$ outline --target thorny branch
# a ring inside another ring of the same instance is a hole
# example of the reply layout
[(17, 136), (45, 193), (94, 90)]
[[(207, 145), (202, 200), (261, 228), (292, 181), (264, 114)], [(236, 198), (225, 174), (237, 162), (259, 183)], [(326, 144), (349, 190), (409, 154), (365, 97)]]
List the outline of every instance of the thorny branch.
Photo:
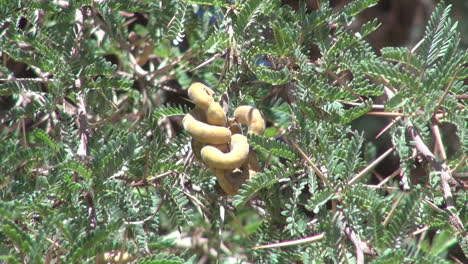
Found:
[[(446, 208), (450, 216), (450, 222), (455, 230), (460, 233), (464, 232), (464, 226), (460, 218), (457, 214), (457, 210), (456, 210), (453, 197), (449, 183), (454, 184), (452, 185), (458, 184), (451, 175), (449, 170), (445, 164), (438, 161), (430, 150), (424, 142), (419, 133), (410, 120), (406, 118), (402, 118), (402, 121), (411, 137), (415, 143), (416, 148), (419, 153), (428, 161), (435, 171), (439, 173), (442, 187), (443, 194), (446, 204)], [(384, 90), (388, 97), (388, 98), (392, 98), (394, 94), (390, 89), (386, 88)]]
[(339, 211), (338, 214), (342, 221), (341, 230), (351, 241), (354, 245), (356, 250), (356, 255), (357, 263), (360, 264), (364, 264), (364, 254), (376, 255), (374, 254), (376, 254), (375, 250), (370, 247), (364, 242), (360, 239), (360, 238), (354, 231), (346, 222), (345, 217), (343, 212)]

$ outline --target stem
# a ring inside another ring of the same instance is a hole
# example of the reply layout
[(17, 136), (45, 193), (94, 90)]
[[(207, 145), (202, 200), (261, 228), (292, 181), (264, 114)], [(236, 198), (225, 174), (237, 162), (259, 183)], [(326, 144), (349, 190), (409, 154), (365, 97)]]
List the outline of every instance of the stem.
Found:
[(394, 148), (393, 146), (392, 148), (390, 148), (380, 156), (372, 162), (365, 168), (362, 170), (351, 179), (347, 183), (349, 186), (354, 184), (355, 183), (367, 173), (374, 169), (374, 167), (384, 159), (391, 153), (393, 152)]

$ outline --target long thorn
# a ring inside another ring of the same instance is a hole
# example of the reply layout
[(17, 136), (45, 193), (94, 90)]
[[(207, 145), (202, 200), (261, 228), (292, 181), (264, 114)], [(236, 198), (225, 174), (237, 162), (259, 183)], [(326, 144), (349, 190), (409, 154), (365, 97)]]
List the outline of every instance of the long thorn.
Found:
[(354, 184), (355, 183), (362, 177), (367, 173), (374, 169), (374, 167), (378, 164), (384, 159), (391, 153), (393, 152), (394, 148), (395, 147), (392, 147), (390, 148), (380, 156), (372, 162), (365, 168), (362, 170), (351, 179), (349, 180), (347, 184), (350, 185)]
[(305, 238), (295, 240), (291, 240), (282, 242), (275, 243), (263, 245), (251, 248), (254, 249), (263, 249), (280, 247), (298, 245), (307, 243), (316, 242), (322, 240), (324, 237), (324, 233), (320, 233), (320, 234), (313, 236), (312, 236)]

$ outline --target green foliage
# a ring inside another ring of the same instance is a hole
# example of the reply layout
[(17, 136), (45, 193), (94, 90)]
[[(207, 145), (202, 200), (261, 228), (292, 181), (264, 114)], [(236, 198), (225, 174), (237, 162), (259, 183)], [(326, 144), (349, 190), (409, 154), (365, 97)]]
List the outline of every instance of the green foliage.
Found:
[[(378, 0), (356, 0), (340, 8), (332, 7), (329, 0), (321, 1), (317, 10), (311, 10), (303, 0), (293, 7), (278, 0), (210, 1), (204, 0), (150, 1), (0, 1), (0, 263), (100, 263), (105, 253), (127, 252), (135, 263), (155, 264), (202, 263), (450, 263), (454, 258), (464, 262), (468, 257), (468, 235), (461, 225), (468, 223), (468, 195), (460, 180), (467, 172), (468, 138), (468, 115), (466, 109), (468, 57), (457, 22), (452, 17), (452, 6), (441, 2), (433, 11), (420, 42), (415, 47), (385, 47), (376, 53), (366, 38), (380, 27), (379, 20), (359, 21), (358, 14), (377, 4)], [(267, 131), (262, 135), (248, 135), (251, 152), (257, 155), (260, 170), (243, 183), (235, 196), (223, 196), (211, 170), (194, 157), (190, 135), (183, 131), (181, 120), (191, 109), (186, 88), (195, 81), (204, 82), (216, 92), (215, 97), (229, 114), (240, 104), (256, 105), (267, 121)], [(386, 124), (378, 127), (367, 119), (371, 115)], [(380, 139), (372, 139), (388, 124), (387, 130)], [(367, 123), (364, 130), (355, 128), (359, 122)], [(391, 151), (386, 160), (379, 156), (387, 150)], [(322, 234), (321, 240), (309, 241)]]

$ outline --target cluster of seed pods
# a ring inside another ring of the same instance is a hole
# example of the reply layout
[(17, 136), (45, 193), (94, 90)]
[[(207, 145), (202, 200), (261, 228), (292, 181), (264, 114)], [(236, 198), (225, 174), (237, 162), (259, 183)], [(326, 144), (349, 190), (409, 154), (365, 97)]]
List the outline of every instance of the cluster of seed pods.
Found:
[(196, 107), (183, 118), (183, 127), (192, 137), (192, 149), (197, 159), (201, 161), (209, 167), (217, 178), (220, 186), (228, 195), (234, 195), (242, 184), (253, 175), (260, 170), (256, 154), (249, 146), (247, 137), (241, 134), (239, 123), (248, 126), (248, 133), (263, 134), (265, 127), (265, 122), (259, 110), (253, 107), (246, 105), (237, 107), (234, 112), (234, 120), (231, 121), (226, 118), (226, 114), (218, 102), (213, 99), (214, 91), (208, 87), (201, 83), (193, 83), (188, 90), (188, 96), (195, 103)]

